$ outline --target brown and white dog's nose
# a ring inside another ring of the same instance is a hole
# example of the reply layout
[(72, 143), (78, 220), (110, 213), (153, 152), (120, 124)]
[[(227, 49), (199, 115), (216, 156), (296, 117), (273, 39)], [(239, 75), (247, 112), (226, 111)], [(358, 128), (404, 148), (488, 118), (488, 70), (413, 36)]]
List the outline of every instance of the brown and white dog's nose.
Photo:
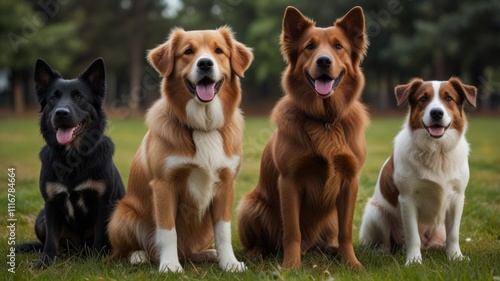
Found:
[(205, 71), (209, 71), (213, 66), (214, 64), (212, 60), (208, 58), (200, 58), (197, 63), (197, 67), (201, 70)]
[(442, 109), (438, 108), (435, 108), (430, 111), (430, 115), (432, 119), (438, 121), (436, 120), (441, 120), (443, 118), (444, 112)]
[(320, 56), (316, 59), (317, 66), (321, 69), (326, 69), (330, 67), (332, 63), (332, 59), (328, 56), (324, 55)]

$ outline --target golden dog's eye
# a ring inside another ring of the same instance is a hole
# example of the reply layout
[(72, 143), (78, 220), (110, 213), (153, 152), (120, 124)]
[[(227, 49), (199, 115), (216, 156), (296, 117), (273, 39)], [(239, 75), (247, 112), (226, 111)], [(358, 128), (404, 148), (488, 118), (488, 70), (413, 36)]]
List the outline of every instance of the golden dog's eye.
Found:
[(223, 52), (222, 49), (218, 48), (216, 48), (215, 51), (215, 53), (220, 54), (224, 53)]
[(312, 43), (308, 44), (305, 48), (308, 50), (311, 50), (315, 48), (315, 47), (314, 43)]
[(420, 102), (424, 103), (427, 102), (428, 98), (424, 96), (425, 97), (420, 98)]
[(184, 54), (189, 55), (189, 54), (193, 54), (193, 50), (191, 49), (186, 49), (184, 52)]
[(333, 46), (337, 49), (343, 49), (343, 46), (339, 43), (337, 43)]
[(446, 102), (451, 102), (453, 100), (451, 96), (447, 96), (445, 99)]

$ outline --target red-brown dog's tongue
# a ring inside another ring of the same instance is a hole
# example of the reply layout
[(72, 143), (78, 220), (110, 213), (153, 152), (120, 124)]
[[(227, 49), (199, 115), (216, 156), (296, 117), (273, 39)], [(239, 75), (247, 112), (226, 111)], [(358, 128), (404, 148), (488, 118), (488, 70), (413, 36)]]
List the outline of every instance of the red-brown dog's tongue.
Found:
[(196, 86), (196, 92), (199, 99), (206, 102), (210, 101), (214, 98), (215, 92), (215, 83), (206, 83), (208, 84), (202, 83), (198, 83)]
[(57, 129), (56, 137), (59, 144), (64, 145), (68, 143), (72, 140), (74, 131), (76, 127), (72, 128), (63, 129), (61, 128)]
[(316, 79), (314, 83), (315, 87), (315, 90), (321, 95), (326, 95), (330, 93), (332, 89), (334, 81), (335, 80), (330, 80)]
[(430, 134), (435, 137), (443, 135), (445, 131), (445, 127), (437, 126), (432, 126), (428, 128), (429, 135)]

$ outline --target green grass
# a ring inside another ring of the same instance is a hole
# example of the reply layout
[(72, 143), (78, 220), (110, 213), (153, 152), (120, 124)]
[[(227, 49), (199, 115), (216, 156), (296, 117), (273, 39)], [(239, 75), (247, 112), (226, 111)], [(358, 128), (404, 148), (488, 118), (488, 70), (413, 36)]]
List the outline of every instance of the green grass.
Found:
[[(0, 248), (2, 253), (0, 279), (33, 280), (153, 280), (174, 279), (197, 280), (201, 279), (246, 280), (273, 280), (277, 279), (298, 280), (390, 280), (492, 280), (494, 276), (500, 276), (500, 151), (497, 144), (500, 139), (500, 120), (471, 118), (467, 136), (471, 146), (470, 164), (471, 176), (466, 193), (465, 207), (461, 226), (460, 239), (462, 251), (471, 260), (463, 262), (448, 261), (444, 251), (423, 251), (423, 266), (404, 267), (405, 256), (403, 252), (387, 255), (361, 247), (357, 239), (364, 205), (372, 193), (380, 167), (392, 151), (392, 140), (403, 122), (402, 117), (386, 119), (374, 118), (367, 131), (368, 157), (361, 174), (360, 187), (354, 220), (355, 248), (358, 258), (367, 270), (363, 272), (352, 271), (331, 257), (316, 253), (309, 253), (304, 256), (301, 269), (288, 271), (280, 269), (280, 256), (257, 262), (247, 262), (249, 270), (243, 273), (226, 273), (221, 271), (216, 264), (184, 264), (185, 274), (159, 274), (155, 265), (130, 266), (126, 260), (108, 263), (95, 258), (72, 257), (59, 259), (53, 266), (43, 271), (34, 271), (28, 266), (41, 254), (17, 254), (16, 259), (16, 274), (8, 273), (6, 265), (8, 249), (7, 238), (7, 168), (16, 167), (16, 237), (17, 243), (35, 240), (33, 225), (37, 214), (44, 204), (37, 187), (40, 165), (37, 155), (43, 143), (36, 119), (0, 120), (0, 206), (1, 230)], [(258, 179), (261, 153), (273, 129), (267, 118), (247, 118), (245, 132), (243, 165), (237, 180), (235, 207), (243, 194), (254, 188)], [(115, 162), (125, 182), (127, 182), (131, 160), (146, 130), (143, 120), (111, 120), (107, 132), (114, 140), (116, 147)], [(237, 257), (242, 261), (244, 253), (235, 232), (233, 222), (233, 243)], [(465, 242), (465, 238), (471, 238), (471, 242)]]

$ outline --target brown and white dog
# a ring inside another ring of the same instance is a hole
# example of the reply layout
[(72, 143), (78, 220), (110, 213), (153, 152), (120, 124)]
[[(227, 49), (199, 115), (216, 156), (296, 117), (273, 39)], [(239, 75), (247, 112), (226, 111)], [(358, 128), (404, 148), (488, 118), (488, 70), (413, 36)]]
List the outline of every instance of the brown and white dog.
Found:
[(368, 115), (364, 106), (360, 101), (364, 80), (360, 65), (367, 48), (363, 10), (359, 7), (355, 7), (331, 26), (326, 28), (320, 28), (293, 7), (288, 7), (285, 12), (281, 37), (281, 52), (287, 63), (287, 67), (282, 76), (282, 84), (285, 95), (273, 109), (272, 118), (277, 126), (263, 153), (259, 181), (256, 188), (243, 198), (238, 208), (237, 223), (239, 237), (249, 257), (257, 257), (281, 250), (284, 254), (283, 266), (289, 268), (300, 267), (302, 251), (320, 249), (333, 254), (338, 254), (344, 263), (353, 267), (362, 267), (355, 255), (352, 242), (352, 223), (358, 188), (358, 175), (366, 157), (366, 147), (364, 131), (368, 123)]
[(423, 81), (419, 79), (412, 79), (409, 84), (397, 86), (395, 91), (398, 107), (409, 102), (409, 112), (404, 126), (394, 140), (394, 152), (382, 167), (373, 197), (368, 201), (364, 213), (360, 233), (362, 244), (370, 246), (380, 246), (385, 251), (389, 252), (395, 247), (406, 247), (406, 265), (422, 262), (421, 249), (446, 246), (448, 259), (463, 259), (459, 244), (459, 228), (464, 202), (464, 194), (469, 178), (468, 156), (469, 152), (469, 145), (465, 137), (467, 126), (464, 104), (466, 102), (475, 107), (477, 89), (472, 86), (464, 85), (457, 77), (446, 81)]
[[(234, 194), (234, 181), (241, 163), (243, 118), (239, 107), (241, 94), (239, 78), (249, 66), (253, 58), (251, 50), (235, 40), (229, 27), (223, 27), (216, 30), (187, 31), (177, 28), (172, 31), (167, 42), (150, 51), (148, 57), (150, 63), (162, 76), (161, 97), (147, 113), (146, 122), (149, 129), (132, 163), (126, 196), (117, 206), (109, 225), (109, 234), (113, 250), (113, 257), (130, 257), (132, 263), (147, 261), (159, 262), (159, 271), (183, 272), (179, 259), (202, 260), (217, 260), (222, 270), (241, 271), (247, 268), (235, 258), (231, 242), (230, 219)], [(207, 249), (214, 239), (216, 251)]]

